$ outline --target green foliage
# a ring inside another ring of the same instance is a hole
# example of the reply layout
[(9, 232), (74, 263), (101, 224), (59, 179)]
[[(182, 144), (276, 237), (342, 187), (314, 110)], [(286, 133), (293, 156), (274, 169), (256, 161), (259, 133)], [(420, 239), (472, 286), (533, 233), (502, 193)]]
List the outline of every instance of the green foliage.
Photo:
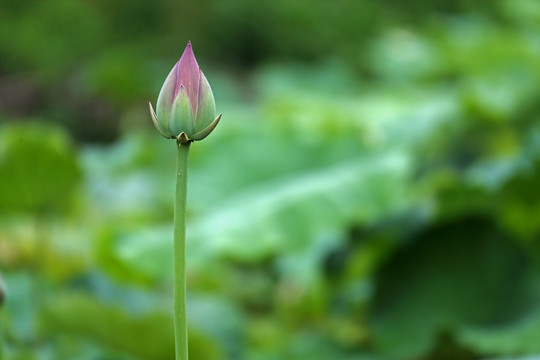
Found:
[[(63, 333), (86, 338), (121, 352), (143, 358), (160, 360), (174, 358), (174, 350), (173, 329), (170, 312), (157, 312), (134, 317), (120, 308), (112, 306), (105, 306), (87, 296), (66, 294), (54, 297), (45, 318), (49, 332)], [(190, 348), (192, 357), (205, 360), (221, 358), (218, 346), (195, 329), (191, 329)], [(110, 334), (125, 334), (125, 336), (110, 336)], [(105, 331), (103, 324), (107, 324)]]
[[(377, 282), (378, 286), (373, 302), (373, 319), (374, 339), (376, 346), (393, 358), (411, 358), (419, 356), (432, 348), (438, 335), (455, 332), (459, 334), (464, 331), (468, 346), (476, 349), (476, 342), (481, 344), (483, 331), (490, 332), (494, 328), (502, 328), (530, 313), (536, 313), (539, 296), (537, 281), (530, 281), (539, 276), (522, 250), (510, 241), (491, 222), (481, 218), (470, 218), (469, 220), (435, 226), (418, 235), (415, 240), (401, 249), (382, 269)], [(472, 326), (479, 334), (476, 338), (467, 331)], [(532, 351), (526, 344), (522, 351)], [(483, 346), (477, 350), (486, 352), (487, 348)], [(490, 299), (490, 301), (478, 301), (478, 299)]]
[(81, 177), (81, 171), (73, 148), (66, 135), (61, 130), (41, 125), (25, 126), (2, 126), (0, 137), (0, 211), (5, 212), (17, 211), (42, 213), (61, 208), (68, 204)]

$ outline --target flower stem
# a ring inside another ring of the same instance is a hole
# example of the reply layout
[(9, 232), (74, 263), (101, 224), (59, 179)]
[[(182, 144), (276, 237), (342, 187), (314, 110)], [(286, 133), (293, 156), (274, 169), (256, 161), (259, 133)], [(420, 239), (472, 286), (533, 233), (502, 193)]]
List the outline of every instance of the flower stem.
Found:
[(182, 144), (177, 143), (177, 156), (176, 189), (174, 219), (174, 322), (175, 336), (176, 360), (188, 360), (188, 345), (186, 301), (186, 282), (185, 259), (186, 211), (187, 185), (187, 180), (188, 158), (190, 146), (190, 142)]

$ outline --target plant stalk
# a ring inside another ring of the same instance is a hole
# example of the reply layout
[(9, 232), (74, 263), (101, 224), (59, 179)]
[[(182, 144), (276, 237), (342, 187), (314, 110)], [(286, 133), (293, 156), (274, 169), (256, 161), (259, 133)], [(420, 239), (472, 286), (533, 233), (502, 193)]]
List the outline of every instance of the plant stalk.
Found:
[(177, 146), (176, 192), (174, 214), (174, 320), (176, 360), (188, 360), (188, 345), (187, 322), (186, 299), (186, 280), (185, 257), (186, 221), (187, 178), (188, 162), (188, 158), (190, 146), (190, 141), (181, 145), (178, 141)]

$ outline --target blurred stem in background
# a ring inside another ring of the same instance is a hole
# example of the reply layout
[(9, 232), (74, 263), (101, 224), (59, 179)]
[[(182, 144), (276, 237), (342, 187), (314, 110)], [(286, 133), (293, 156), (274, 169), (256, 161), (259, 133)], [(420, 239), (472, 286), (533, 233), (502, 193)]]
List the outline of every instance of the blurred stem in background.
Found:
[(47, 277), (47, 259), (49, 250), (49, 232), (45, 215), (40, 214), (35, 218), (34, 229), (34, 251), (33, 284), (32, 292), (34, 309), (37, 320), (33, 340), (37, 346), (39, 344), (44, 340), (42, 338), (43, 334), (41, 321), (45, 301), (45, 297)]
[(1, 273), (0, 274), (0, 359), (3, 359), (4, 356), (3, 351), (4, 346), (3, 341), (3, 331), (5, 324), (4, 326), (5, 320), (4, 322), (3, 316), (2, 307), (5, 300), (5, 295), (6, 297), (5, 290), (5, 285), (4, 285)]
[(186, 225), (187, 176), (188, 160), (190, 146), (190, 142), (182, 144), (178, 141), (177, 146), (176, 191), (174, 217), (174, 320), (175, 336), (176, 360), (188, 360), (187, 330), (186, 293), (185, 249)]

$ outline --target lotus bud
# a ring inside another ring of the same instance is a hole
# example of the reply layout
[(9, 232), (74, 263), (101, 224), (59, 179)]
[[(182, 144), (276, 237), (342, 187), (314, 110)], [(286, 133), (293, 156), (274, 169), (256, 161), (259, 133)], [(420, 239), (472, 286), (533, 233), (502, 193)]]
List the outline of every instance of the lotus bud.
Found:
[(159, 94), (156, 107), (157, 114), (149, 103), (150, 113), (156, 128), (164, 137), (171, 139), (177, 139), (180, 143), (201, 140), (210, 134), (219, 122), (221, 114), (216, 117), (215, 101), (209, 83), (198, 65), (189, 41), (183, 54), (166, 78)]

